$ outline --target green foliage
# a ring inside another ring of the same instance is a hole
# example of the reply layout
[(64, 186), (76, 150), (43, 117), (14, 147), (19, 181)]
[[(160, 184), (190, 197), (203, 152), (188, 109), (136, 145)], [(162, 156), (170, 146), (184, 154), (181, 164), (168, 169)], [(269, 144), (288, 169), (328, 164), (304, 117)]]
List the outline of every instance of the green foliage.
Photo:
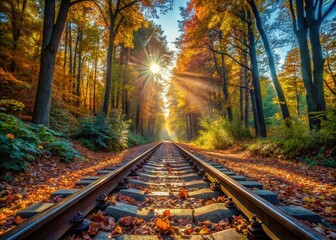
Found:
[(317, 164), (332, 167), (336, 167), (336, 153), (335, 149), (336, 143), (336, 113), (331, 111), (327, 113), (326, 118), (322, 120), (322, 129), (319, 131), (310, 132), (304, 124), (298, 121), (292, 120), (291, 127), (286, 126), (284, 122), (281, 126), (275, 127), (278, 136), (265, 140), (262, 139), (249, 146), (249, 150), (266, 157), (272, 156), (270, 157), (278, 156), (292, 159), (296, 159), (310, 165), (315, 165)]
[(60, 157), (61, 157), (62, 161), (67, 162), (71, 162), (72, 160), (77, 158), (78, 159), (82, 158), (79, 152), (73, 148), (72, 143), (65, 139), (60, 139), (56, 141), (55, 141), (50, 144), (47, 145), (45, 149), (52, 154), (57, 155)]
[(226, 119), (220, 116), (211, 117), (207, 116), (201, 119), (199, 125), (201, 126), (202, 130), (199, 131), (199, 137), (195, 141), (196, 144), (203, 146), (210, 149), (222, 149), (231, 146), (235, 140), (243, 139), (249, 137), (250, 135), (249, 131), (235, 122), (230, 122)]
[(52, 153), (61, 157), (61, 160), (68, 162), (76, 158), (80, 158), (80, 154), (75, 150), (70, 142), (62, 138), (64, 135), (40, 125), (31, 125), (27, 124), (15, 117), (11, 115), (0, 113), (0, 170), (8, 169), (7, 170), (21, 171), (27, 168), (29, 164), (29, 160), (34, 160), (37, 155), (44, 154), (50, 154)]
[(53, 106), (51, 107), (50, 118), (50, 128), (51, 128), (64, 133), (72, 133), (74, 129), (78, 128), (78, 122), (76, 118), (67, 110), (66, 109), (59, 106)]
[(79, 128), (75, 134), (73, 134), (73, 138), (79, 140), (81, 144), (92, 150), (97, 151), (120, 151), (127, 148), (127, 143), (128, 139), (127, 135), (128, 133), (129, 121), (125, 121), (120, 113), (121, 112), (115, 112), (112, 117), (106, 117), (105, 115), (101, 115), (89, 118), (85, 118), (81, 119)]
[(130, 131), (129, 130), (128, 137), (128, 145), (129, 147), (141, 145), (147, 144), (153, 141), (155, 139), (149, 139), (142, 137), (144, 136), (137, 135), (134, 133)]
[(6, 109), (5, 111), (8, 113), (13, 113), (22, 112), (24, 110), (25, 106), (22, 102), (14, 100), (0, 100), (0, 107)]
[(263, 110), (265, 118), (265, 121), (267, 125), (278, 124), (278, 121), (276, 121), (275, 116), (278, 113), (280, 113), (279, 105), (274, 103), (274, 100), (276, 97), (275, 91), (272, 85), (269, 81), (270, 80), (265, 80), (265, 87), (266, 95), (263, 99), (262, 106), (263, 104)]

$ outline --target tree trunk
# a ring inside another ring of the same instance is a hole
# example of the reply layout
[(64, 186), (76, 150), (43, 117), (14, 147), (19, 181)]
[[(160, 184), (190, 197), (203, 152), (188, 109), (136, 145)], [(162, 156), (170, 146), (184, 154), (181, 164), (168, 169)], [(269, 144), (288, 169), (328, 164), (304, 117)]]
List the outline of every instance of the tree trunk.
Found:
[[(244, 89), (241, 87), (239, 89), (239, 119), (240, 125), (243, 122), (244, 118), (244, 100), (243, 102), (244, 96)], [(241, 67), (240, 70), (239, 82), (240, 86), (242, 86), (244, 85), (244, 79), (245, 81), (244, 74), (244, 69), (246, 68)]]
[(64, 47), (64, 53), (63, 68), (63, 73), (66, 74), (66, 67), (67, 59), (68, 43), (69, 33), (68, 26), (68, 22), (66, 22), (65, 31)]
[(260, 129), (260, 123), (258, 113), (256, 102), (256, 97), (254, 92), (251, 88), (250, 93), (252, 105), (252, 109), (254, 121), (255, 133), (256, 137), (260, 137), (261, 136)]
[[(28, 3), (27, 0), (23, 0), (22, 3), (22, 7), (20, 11), (17, 10), (15, 4), (16, 3), (11, 3), (11, 12), (12, 34), (13, 41), (12, 42), (12, 52), (14, 56), (18, 47), (18, 43), (21, 36), (21, 28), (18, 22), (22, 21), (22, 16), (23, 16), (26, 9), (27, 3)], [(15, 71), (16, 67), (16, 63), (14, 59), (12, 57), (10, 65), (10, 71), (13, 72)]]
[(97, 74), (98, 58), (98, 43), (97, 43), (95, 51), (94, 69), (94, 81), (93, 98), (93, 115), (95, 116), (97, 115), (96, 108), (96, 92), (97, 78)]
[(36, 96), (35, 100), (34, 111), (32, 121), (35, 124), (42, 124), (48, 127), (49, 123), (49, 119), (51, 100), (52, 84), (53, 76), (56, 54), (57, 53), (61, 37), (65, 24), (67, 15), (70, 7), (70, 0), (62, 0), (60, 6), (58, 13), (57, 19), (54, 25), (55, 13), (55, 0), (45, 0), (44, 14), (43, 33), (40, 67), (39, 78)]
[(221, 70), (223, 85), (223, 91), (225, 100), (226, 110), (227, 108), (228, 118), (231, 123), (233, 120), (232, 109), (230, 103), (229, 93), (228, 88), (228, 78), (225, 63), (224, 54), (221, 54), (221, 64), (222, 72)]
[[(227, 86), (227, 81), (224, 70), (225, 69), (224, 62), (224, 56), (225, 55), (221, 54), (221, 67), (220, 69), (216, 56), (216, 54), (213, 50), (213, 57), (216, 69), (216, 70), (221, 81), (222, 93), (223, 91), (225, 103), (226, 109), (228, 115), (229, 121), (232, 121), (232, 111), (228, 101), (228, 96), (229, 98)], [(225, 118), (225, 113), (224, 116)]]
[(80, 107), (80, 95), (81, 81), (82, 63), (82, 52), (80, 44), (81, 44), (82, 38), (83, 33), (81, 29), (79, 29), (78, 32), (78, 49), (79, 47), (78, 56), (78, 66), (77, 75), (76, 92), (77, 99), (76, 104), (76, 106)]
[(269, 42), (268, 38), (264, 30), (259, 13), (254, 0), (247, 0), (250, 5), (254, 14), (256, 21), (257, 28), (259, 32), (263, 42), (268, 59), (271, 76), (273, 83), (275, 89), (277, 94), (282, 114), (284, 120), (289, 119), (290, 119), (290, 116), (288, 108), (284, 94), (281, 86), (278, 79), (276, 71), (275, 63), (272, 51)]
[(296, 102), (297, 116), (299, 119), (300, 115), (300, 95), (298, 89), (297, 82), (297, 78), (295, 75), (294, 80), (294, 86), (295, 90)]
[[(318, 116), (326, 109), (326, 105), (324, 95), (323, 80), (324, 64), (325, 60), (323, 57), (322, 49), (320, 39), (320, 25), (316, 23), (309, 28), (309, 37), (311, 45), (312, 55), (313, 67), (314, 67), (313, 71), (313, 75), (315, 92), (316, 99), (317, 117), (321, 117), (322, 116)], [(320, 121), (317, 127), (320, 128)]]
[(103, 113), (108, 114), (110, 97), (111, 90), (112, 74), (112, 63), (114, 44), (114, 40), (115, 36), (114, 35), (113, 29), (112, 27), (109, 31), (109, 41), (107, 54), (106, 75), (106, 82), (104, 99), (103, 108)]
[[(249, 98), (250, 100), (249, 93), (249, 73), (247, 68), (244, 68), (243, 74), (244, 80), (244, 84), (246, 88), (244, 91), (245, 95), (245, 113), (244, 120), (245, 126), (248, 130), (249, 126)], [(247, 53), (243, 53), (244, 64), (247, 66), (248, 66), (248, 55)], [(245, 40), (244, 41), (245, 43)]]
[[(256, 135), (259, 137), (266, 137), (266, 129), (263, 111), (262, 105), (262, 101), (260, 85), (259, 71), (257, 57), (256, 49), (255, 38), (251, 24), (248, 24), (248, 32), (250, 47), (250, 57), (251, 65), (252, 77), (252, 81), (254, 89), (255, 99), (255, 104), (257, 112), (259, 124), (260, 131), (260, 135)], [(248, 17), (250, 14), (248, 10), (248, 12)]]

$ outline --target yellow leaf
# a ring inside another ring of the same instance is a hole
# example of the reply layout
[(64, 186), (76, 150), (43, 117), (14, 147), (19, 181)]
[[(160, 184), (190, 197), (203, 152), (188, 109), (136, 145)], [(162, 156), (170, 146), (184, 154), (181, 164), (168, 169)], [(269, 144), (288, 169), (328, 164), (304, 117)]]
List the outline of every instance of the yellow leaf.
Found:
[(201, 235), (203, 235), (210, 234), (210, 230), (207, 228), (205, 227), (201, 229), (199, 233)]

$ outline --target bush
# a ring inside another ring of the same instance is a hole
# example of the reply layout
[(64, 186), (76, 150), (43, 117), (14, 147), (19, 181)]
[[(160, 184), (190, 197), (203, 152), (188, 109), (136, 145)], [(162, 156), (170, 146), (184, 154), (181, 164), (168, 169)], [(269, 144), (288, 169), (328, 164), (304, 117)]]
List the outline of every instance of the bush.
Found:
[(336, 154), (336, 116), (335, 112), (328, 112), (326, 119), (322, 119), (322, 127), (320, 131), (314, 131), (310, 132), (306, 126), (300, 122), (293, 119), (290, 128), (284, 124), (278, 127), (276, 127), (277, 137), (272, 138), (267, 140), (263, 139), (259, 140), (255, 143), (249, 146), (249, 150), (266, 157), (278, 156), (292, 159), (296, 159), (308, 164), (313, 165), (317, 164), (332, 167), (336, 167), (336, 160), (335, 162)]
[(51, 107), (50, 118), (50, 126), (51, 128), (56, 130), (67, 134), (71, 133), (75, 130), (74, 129), (78, 128), (78, 122), (76, 118), (67, 110), (63, 108), (60, 106), (53, 106)]
[(0, 100), (0, 108), (2, 108), (4, 112), (14, 114), (12, 113), (22, 112), (24, 110), (25, 106), (22, 102), (14, 100)]
[[(0, 113), (0, 169), (19, 171), (26, 169), (29, 164), (28, 160), (34, 160), (37, 155), (44, 154), (50, 154), (52, 153), (60, 156), (62, 160), (67, 162), (82, 156), (75, 150), (70, 142), (64, 139), (62, 134), (47, 128), (41, 125), (31, 125), (27, 124), (15, 117), (11, 115)], [(56, 148), (61, 144), (65, 145), (61, 148)]]
[(143, 145), (148, 143), (153, 142), (154, 139), (147, 139), (142, 136), (138, 135), (137, 135), (134, 133), (130, 131), (128, 134), (128, 145), (129, 147), (134, 146)]
[(236, 123), (228, 121), (221, 116), (209, 117), (211, 116), (206, 116), (201, 119), (199, 123), (202, 129), (199, 132), (199, 137), (195, 141), (196, 144), (203, 146), (210, 149), (222, 149), (231, 146), (235, 140), (238, 140), (246, 138), (250, 136), (250, 134), (248, 130)]
[(128, 138), (127, 136), (128, 132), (129, 122), (123, 120), (123, 117), (120, 112), (115, 112), (112, 117), (107, 117), (104, 115), (97, 116), (89, 118), (85, 118), (81, 119), (79, 129), (71, 136), (75, 139), (79, 140), (81, 144), (92, 150), (97, 151), (120, 151), (127, 148), (127, 144)]

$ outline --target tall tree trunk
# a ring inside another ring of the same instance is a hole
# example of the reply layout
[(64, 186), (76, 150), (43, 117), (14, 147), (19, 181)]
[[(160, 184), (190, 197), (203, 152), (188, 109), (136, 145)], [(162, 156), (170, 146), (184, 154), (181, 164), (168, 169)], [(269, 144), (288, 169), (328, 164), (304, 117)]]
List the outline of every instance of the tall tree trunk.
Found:
[(221, 71), (223, 83), (223, 91), (225, 100), (226, 110), (227, 108), (228, 118), (231, 123), (233, 120), (232, 109), (230, 103), (229, 93), (228, 88), (228, 79), (227, 72), (225, 64), (224, 54), (221, 54), (221, 66), (222, 70)]
[(260, 122), (258, 114), (257, 106), (256, 101), (256, 97), (254, 92), (255, 91), (251, 89), (250, 91), (250, 95), (252, 104), (252, 109), (254, 121), (255, 133), (256, 137), (260, 137), (261, 136), (260, 129)]
[(52, 84), (53, 76), (56, 54), (57, 53), (61, 37), (65, 24), (67, 15), (70, 7), (70, 0), (62, 0), (60, 6), (55, 24), (54, 25), (55, 13), (55, 0), (45, 0), (44, 12), (43, 35), (41, 55), (39, 78), (36, 95), (34, 107), (34, 111), (33, 115), (32, 122), (36, 124), (42, 124), (48, 126), (49, 124), (49, 120), (51, 100)]
[[(257, 57), (256, 48), (255, 37), (253, 31), (252, 26), (249, 22), (248, 27), (248, 34), (250, 46), (250, 56), (252, 75), (252, 81), (254, 89), (255, 99), (255, 104), (258, 116), (259, 123), (260, 133), (259, 137), (266, 137), (266, 129), (263, 111), (262, 105), (262, 101), (260, 85), (259, 71)], [(250, 16), (250, 12), (248, 11), (247, 13), (249, 17)]]
[(127, 99), (128, 91), (126, 87), (128, 80), (128, 72), (129, 54), (129, 49), (122, 48), (123, 52), (123, 59), (124, 73), (122, 79), (122, 106), (123, 114), (127, 115), (126, 116), (126, 120), (129, 117), (127, 111), (128, 106)]
[[(216, 53), (213, 51), (212, 50), (213, 56), (213, 58), (215, 65), (216, 70), (221, 81), (222, 93), (223, 91), (225, 103), (227, 114), (230, 122), (231, 120), (232, 122), (232, 111), (229, 102), (229, 98), (227, 86), (227, 81), (226, 76), (224, 71), (225, 67), (224, 62), (224, 56), (225, 55), (221, 54), (221, 68), (219, 65), (218, 61), (216, 57)], [(226, 114), (224, 111), (224, 118)]]
[[(250, 100), (249, 93), (249, 73), (247, 68), (244, 68), (243, 70), (244, 86), (246, 87), (244, 91), (245, 95), (245, 113), (244, 120), (245, 126), (248, 130), (249, 126), (249, 98)], [(247, 66), (248, 66), (248, 55), (247, 53), (243, 53), (244, 65)], [(243, 41), (246, 42), (246, 40)]]
[(69, 92), (71, 96), (70, 102), (71, 101), (72, 103), (72, 96), (73, 78), (73, 58), (72, 41), (72, 35), (71, 22), (68, 22), (68, 27), (67, 25), (69, 37), (69, 75), (70, 77)]
[[(248, 0), (247, 2), (250, 4), (256, 20), (256, 25), (262, 39), (268, 59), (271, 76), (273, 83), (275, 89), (277, 94), (283, 118), (284, 119), (290, 119), (290, 115), (286, 101), (283, 91), (278, 79), (276, 71), (275, 63), (273, 55), (268, 38), (262, 24), (258, 9), (257, 8), (255, 2), (255, 0)], [(288, 120), (287, 123), (289, 124)]]
[(316, 93), (312, 73), (312, 68), (311, 57), (308, 42), (308, 28), (306, 18), (304, 12), (305, 7), (303, 1), (304, 0), (298, 0), (296, 4), (296, 9), (297, 19), (296, 19), (294, 11), (291, 0), (289, 0), (290, 5), (290, 9), (293, 20), (293, 30), (297, 39), (299, 47), (301, 64), (301, 71), (304, 84), (306, 92), (306, 99), (308, 112), (309, 124), (310, 129), (314, 129), (314, 128), (319, 126), (319, 121), (316, 117), (316, 113), (318, 112), (316, 101)]
[(97, 115), (96, 108), (97, 104), (96, 103), (96, 92), (97, 78), (97, 74), (98, 58), (98, 46), (99, 46), (97, 42), (95, 50), (94, 71), (94, 81), (93, 98), (93, 114), (94, 116)]
[(300, 95), (298, 90), (297, 81), (297, 77), (294, 77), (294, 86), (295, 90), (296, 102), (297, 116), (299, 119), (300, 115)]
[(111, 89), (112, 75), (112, 63), (114, 44), (114, 39), (115, 37), (114, 32), (112, 27), (109, 28), (111, 28), (109, 31), (109, 41), (107, 54), (106, 77), (106, 82), (104, 99), (103, 108), (103, 113), (107, 114), (109, 109), (109, 105)]
[[(20, 23), (18, 23), (23, 21), (22, 18), (26, 9), (27, 3), (28, 3), (27, 0), (23, 0), (22, 2), (22, 6), (20, 12), (17, 8), (16, 4), (13, 2), (9, 5), (11, 5), (11, 15), (12, 35), (12, 39), (13, 37), (12, 46), (12, 54), (15, 55), (15, 53), (18, 47), (18, 43), (21, 36), (21, 30)], [(13, 72), (15, 71), (16, 67), (16, 63), (14, 59), (12, 57), (10, 65), (10, 71)]]
[[(240, 125), (243, 122), (244, 118), (244, 89), (242, 87), (240, 87), (239, 90), (239, 117)], [(241, 67), (240, 70), (239, 82), (240, 86), (241, 86), (245, 85), (244, 84), (245, 79), (244, 76), (244, 69), (246, 68)]]
[[(325, 60), (323, 57), (322, 49), (320, 39), (320, 26), (318, 23), (314, 23), (309, 29), (309, 37), (311, 45), (312, 55), (312, 60), (314, 69), (313, 70), (313, 74), (315, 93), (316, 99), (317, 117), (325, 111), (326, 107), (325, 99), (324, 95), (323, 80), (324, 64)], [(318, 127), (319, 129), (320, 127), (320, 121)]]
[(82, 40), (82, 37), (83, 33), (81, 29), (78, 29), (78, 49), (79, 47), (78, 54), (78, 66), (77, 75), (76, 92), (77, 99), (76, 104), (76, 106), (80, 106), (80, 94), (81, 82), (82, 64), (82, 50), (80, 45)]
[(66, 74), (66, 70), (67, 58), (68, 45), (69, 31), (68, 26), (68, 22), (66, 22), (65, 31), (64, 47), (64, 53), (63, 68), (63, 73)]

